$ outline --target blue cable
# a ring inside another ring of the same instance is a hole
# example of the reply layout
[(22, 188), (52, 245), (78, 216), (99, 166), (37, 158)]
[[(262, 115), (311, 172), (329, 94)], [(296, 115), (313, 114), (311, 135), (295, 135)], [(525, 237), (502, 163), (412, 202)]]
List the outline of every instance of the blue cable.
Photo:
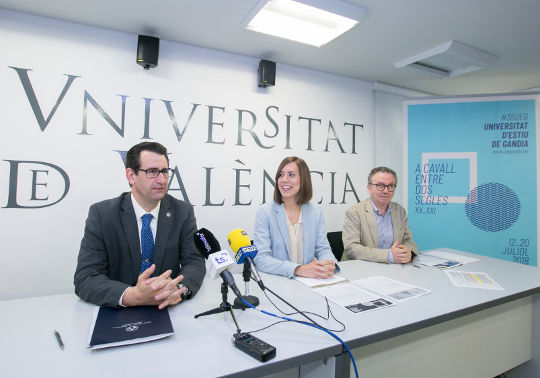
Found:
[(359, 377), (356, 364), (353, 356), (350, 350), (344, 341), (336, 335), (330, 331), (326, 329), (310, 323), (303, 321), (293, 319), (281, 316), (262, 310), (258, 309), (243, 299), (245, 298), (240, 297), (247, 306), (267, 315), (271, 316), (285, 320), (294, 322), (306, 325), (323, 331), (327, 333), (333, 337), (341, 343), (345, 348), (349, 355), (354, 367), (356, 378)]

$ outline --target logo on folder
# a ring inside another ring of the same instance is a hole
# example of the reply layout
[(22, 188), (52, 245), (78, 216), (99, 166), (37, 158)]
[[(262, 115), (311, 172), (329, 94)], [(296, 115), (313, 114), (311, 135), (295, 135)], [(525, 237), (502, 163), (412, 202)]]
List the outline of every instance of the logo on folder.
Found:
[(145, 321), (147, 322), (142, 322), (130, 323), (124, 324), (120, 326), (114, 326), (111, 328), (117, 328), (115, 329), (123, 328), (127, 332), (131, 332), (136, 331), (140, 328), (138, 327), (146, 324), (150, 324), (153, 322), (149, 321)]

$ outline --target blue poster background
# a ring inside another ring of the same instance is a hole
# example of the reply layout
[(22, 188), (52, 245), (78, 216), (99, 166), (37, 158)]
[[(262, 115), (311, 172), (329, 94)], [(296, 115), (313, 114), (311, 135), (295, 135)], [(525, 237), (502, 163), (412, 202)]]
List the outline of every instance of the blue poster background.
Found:
[(421, 250), (447, 247), (533, 266), (537, 266), (537, 195), (536, 130), (535, 99), (500, 101), (496, 100), (413, 104), (407, 104), (408, 165), (407, 170), (408, 196), (407, 201), (410, 227), (414, 238)]

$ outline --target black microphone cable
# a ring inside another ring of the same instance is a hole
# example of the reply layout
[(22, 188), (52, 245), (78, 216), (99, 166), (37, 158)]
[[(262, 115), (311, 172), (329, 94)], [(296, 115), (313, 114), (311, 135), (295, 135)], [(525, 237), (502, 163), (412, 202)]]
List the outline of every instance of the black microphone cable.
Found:
[[(325, 318), (317, 314), (310, 312), (301, 311), (287, 301), (269, 288), (265, 286), (265, 290), (262, 291), (275, 308), (283, 314), (288, 315), (299, 314), (303, 316), (315, 325), (321, 328), (326, 328), (319, 324), (308, 316), (305, 314), (309, 314), (320, 317), (323, 319), (328, 320), (328, 318)], [(279, 299), (290, 307), (296, 312), (290, 313), (288, 314), (279, 309), (271, 299), (267, 296), (266, 290), (267, 290)], [(339, 323), (343, 326), (343, 330), (339, 331), (334, 330), (334, 332), (340, 332), (345, 330), (345, 325), (334, 317), (332, 313), (332, 317)], [(328, 303), (328, 301), (325, 296), (327, 303), (327, 310), (331, 313)]]
[(275, 296), (297, 312), (299, 314), (303, 316), (307, 319), (313, 324), (320, 328), (325, 328), (319, 324), (304, 313), (299, 310), (298, 309), (283, 298), (269, 288), (267, 287), (264, 288), (267, 290)]
[[(278, 307), (265, 291), (264, 294), (269, 301), (282, 315), (290, 316), (295, 315), (301, 313), (309, 314), (316, 317), (320, 318), (326, 321), (330, 320), (330, 316), (338, 323), (342, 326), (342, 329), (332, 329), (327, 327), (323, 327), (330, 331), (335, 332), (343, 332), (346, 328), (345, 324), (335, 317), (331, 310), (327, 297), (324, 297), (326, 303), (326, 307), (327, 311), (326, 317), (322, 315), (308, 311), (298, 311), (287, 313)], [(282, 321), (275, 323), (274, 324), (280, 323)], [(267, 328), (269, 327), (264, 327)]]
[[(244, 302), (247, 306), (252, 308), (262, 313), (267, 315), (285, 320), (290, 321), (308, 326), (321, 330), (327, 333), (341, 343), (346, 350), (349, 355), (354, 367), (356, 377), (359, 377), (355, 360), (349, 348), (344, 341), (332, 332), (321, 326), (304, 321), (302, 321), (274, 314), (257, 308), (253, 306), (244, 300)], [(269, 290), (268, 288), (265, 289)]]
[[(325, 318), (323, 315), (307, 311), (303, 311), (303, 312), (320, 318), (327, 321), (330, 319), (330, 315), (338, 323), (342, 325), (343, 329), (335, 330), (327, 327), (323, 327), (330, 331), (335, 332), (343, 332), (346, 328), (345, 324), (338, 320), (335, 316), (331, 311), (327, 296), (324, 298), (326, 302), (327, 314)], [(282, 323), (287, 322), (286, 320), (280, 320), (264, 327), (254, 330), (249, 331), (249, 333), (254, 333), (262, 331), (267, 329), (275, 325)], [(286, 313), (282, 310), (266, 295), (267, 298), (270, 302), (278, 311), (284, 315), (289, 316), (299, 314), (296, 312)]]

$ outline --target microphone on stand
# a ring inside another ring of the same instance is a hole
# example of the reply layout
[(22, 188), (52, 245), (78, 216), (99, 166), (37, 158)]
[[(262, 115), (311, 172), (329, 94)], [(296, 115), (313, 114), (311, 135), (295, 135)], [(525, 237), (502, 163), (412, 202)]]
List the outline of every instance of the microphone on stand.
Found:
[[(234, 262), (226, 250), (221, 250), (219, 243), (212, 233), (203, 228), (194, 233), (194, 238), (195, 244), (198, 250), (210, 263), (210, 269), (209, 273), (210, 277), (215, 278), (219, 275), (223, 280), (221, 285), (222, 301), (219, 307), (194, 315), (195, 318), (208, 315), (225, 312), (229, 312), (236, 326), (237, 331), (233, 336), (233, 342), (236, 347), (260, 361), (264, 362), (276, 356), (276, 348), (248, 333), (241, 331), (232, 307), (227, 300), (227, 287), (231, 288), (236, 296), (235, 303), (242, 303), (241, 309), (249, 307), (243, 303), (242, 299), (249, 303), (257, 303), (252, 305), (255, 307), (259, 304), (258, 298), (253, 296), (242, 296), (234, 281), (234, 276), (226, 269), (230, 266), (234, 265)], [(248, 281), (250, 272), (246, 273), (244, 268), (244, 281), (247, 273)]]
[(249, 264), (250, 269), (262, 291), (266, 289), (259, 274), (253, 259), (259, 251), (256, 246), (252, 244), (246, 232), (242, 229), (235, 229), (228, 234), (227, 239), (229, 244), (235, 255), (235, 259), (238, 264), (245, 263)]
[[(249, 282), (251, 278), (251, 269), (248, 263), (244, 263), (243, 270), (242, 274), (243, 276), (245, 292), (242, 298), (247, 302), (254, 307), (257, 307), (260, 303), (259, 298), (253, 295), (250, 295), (249, 290)], [(239, 297), (236, 297), (234, 301), (234, 308), (243, 309), (250, 307), (244, 303)]]
[[(260, 302), (257, 297), (249, 294), (249, 283), (252, 273), (258, 278), (258, 272), (256, 272), (256, 268), (251, 266), (244, 256), (241, 261), (237, 260), (241, 257), (236, 258), (238, 264), (244, 263), (243, 272), (243, 277), (245, 284), (245, 294), (242, 298), (254, 307), (258, 306)], [(249, 238), (245, 232), (239, 228), (230, 232), (227, 238), (229, 245), (235, 253), (245, 245), (249, 246), (251, 243)], [(244, 309), (250, 307), (242, 301), (242, 299), (237, 297), (234, 301), (235, 308), (240, 308)]]
[(238, 288), (235, 283), (234, 278), (231, 273), (227, 269), (228, 267), (234, 265), (234, 262), (226, 250), (221, 250), (219, 243), (213, 234), (209, 230), (202, 228), (194, 234), (194, 242), (200, 254), (210, 262), (210, 269), (209, 274), (214, 280), (219, 275), (238, 298), (242, 296)]
[(312, 323), (320, 328), (324, 328), (311, 318), (269, 288), (265, 287), (256, 268), (253, 258), (255, 257), (258, 252), (257, 247), (251, 243), (251, 241), (243, 229), (235, 229), (229, 233), (227, 240), (232, 249), (235, 254), (235, 259), (239, 265), (241, 263), (248, 264), (258, 284), (262, 290), (267, 290)]

